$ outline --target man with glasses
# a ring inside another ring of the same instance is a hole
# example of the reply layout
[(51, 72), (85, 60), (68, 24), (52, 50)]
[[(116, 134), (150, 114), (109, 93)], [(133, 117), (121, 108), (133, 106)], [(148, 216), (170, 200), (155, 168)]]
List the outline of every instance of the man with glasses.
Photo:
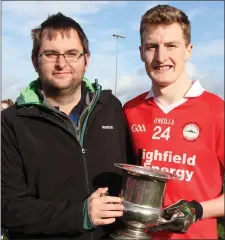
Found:
[(123, 208), (119, 194), (121, 182), (120, 172), (114, 167), (114, 163), (121, 163), (126, 161), (125, 141), (126, 129), (121, 103), (109, 90), (102, 90), (98, 83), (90, 84), (84, 75), (88, 67), (90, 54), (87, 37), (78, 23), (70, 18), (59, 13), (51, 16), (38, 27), (32, 30), (33, 45), (32, 60), (35, 69), (39, 76), (37, 80), (33, 81), (22, 91), (15, 104), (2, 112), (2, 226), (7, 229), (10, 239), (66, 239), (93, 240), (102, 238), (114, 230), (116, 223), (116, 218), (123, 214)]

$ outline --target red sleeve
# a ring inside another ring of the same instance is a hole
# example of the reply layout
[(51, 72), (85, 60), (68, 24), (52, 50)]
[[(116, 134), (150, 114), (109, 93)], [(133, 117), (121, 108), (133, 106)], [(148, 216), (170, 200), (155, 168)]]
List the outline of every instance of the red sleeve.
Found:
[(216, 124), (216, 153), (219, 160), (223, 167), (224, 169), (224, 110), (223, 110), (217, 115)]

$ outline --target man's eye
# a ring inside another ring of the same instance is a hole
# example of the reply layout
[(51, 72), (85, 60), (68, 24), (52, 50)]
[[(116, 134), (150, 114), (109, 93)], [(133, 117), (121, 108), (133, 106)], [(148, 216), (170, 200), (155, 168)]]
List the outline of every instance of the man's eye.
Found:
[(45, 53), (45, 56), (49, 58), (54, 58), (58, 56), (56, 53)]
[(79, 55), (77, 52), (69, 52), (71, 53), (67, 53), (66, 55), (71, 57), (75, 57)]
[(156, 49), (156, 46), (148, 46), (147, 49), (152, 50)]
[(167, 47), (172, 48), (177, 47), (174, 45), (170, 45)]

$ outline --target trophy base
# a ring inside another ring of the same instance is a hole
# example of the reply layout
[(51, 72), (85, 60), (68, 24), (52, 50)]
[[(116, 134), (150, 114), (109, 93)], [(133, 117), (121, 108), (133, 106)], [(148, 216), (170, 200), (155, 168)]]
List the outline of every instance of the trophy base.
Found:
[(124, 229), (117, 230), (115, 233), (111, 233), (110, 235), (110, 239), (123, 240), (148, 240), (153, 239), (148, 234), (143, 231), (145, 230), (131, 229), (124, 228)]

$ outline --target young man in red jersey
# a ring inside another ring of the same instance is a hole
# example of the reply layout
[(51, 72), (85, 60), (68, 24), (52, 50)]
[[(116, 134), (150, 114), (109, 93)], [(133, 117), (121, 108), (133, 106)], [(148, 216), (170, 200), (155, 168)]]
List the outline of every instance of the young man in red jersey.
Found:
[(125, 104), (124, 109), (130, 129), (134, 149), (139, 158), (139, 164), (179, 175), (181, 179), (168, 182), (165, 193), (164, 204), (164, 218), (171, 218), (176, 211), (180, 213), (178, 217), (173, 223), (154, 226), (148, 230), (154, 239), (160, 238), (173, 239), (217, 239), (217, 228), (216, 217), (224, 216), (224, 194), (222, 194), (222, 182), (224, 170), (224, 101), (217, 96), (203, 89), (199, 81), (191, 81), (185, 69), (186, 62), (192, 54), (191, 35), (191, 27), (187, 16), (180, 10), (168, 5), (158, 5), (145, 13), (141, 21), (140, 31), (141, 39), (140, 54), (148, 75), (152, 81), (152, 89), (138, 96)]

